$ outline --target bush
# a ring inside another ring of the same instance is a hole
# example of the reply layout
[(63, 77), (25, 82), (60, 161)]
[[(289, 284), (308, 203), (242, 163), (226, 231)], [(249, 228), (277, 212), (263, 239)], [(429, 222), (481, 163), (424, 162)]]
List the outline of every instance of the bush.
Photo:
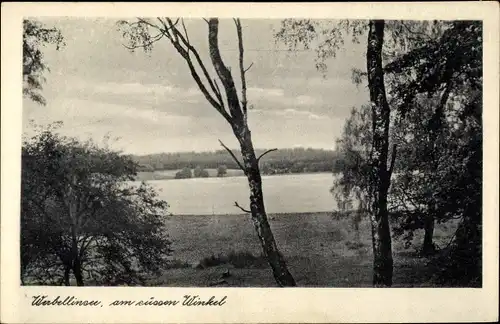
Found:
[(199, 166), (197, 166), (194, 170), (194, 177), (197, 178), (205, 178), (209, 177), (209, 172), (204, 169), (203, 169)]
[(227, 166), (225, 165), (219, 165), (219, 166), (217, 170), (217, 177), (224, 177), (227, 173)]
[(175, 178), (176, 179), (184, 179), (191, 178), (192, 176), (192, 174), (191, 169), (186, 167), (187, 168), (184, 168), (180, 171), (176, 173)]

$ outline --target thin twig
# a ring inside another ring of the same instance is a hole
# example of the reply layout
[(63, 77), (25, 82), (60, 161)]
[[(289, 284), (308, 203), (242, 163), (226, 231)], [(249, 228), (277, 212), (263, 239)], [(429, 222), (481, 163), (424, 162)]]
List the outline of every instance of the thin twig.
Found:
[(245, 169), (240, 162), (236, 157), (234, 153), (219, 139), (219, 143), (228, 151), (234, 160), (238, 165), (242, 171), (246, 174), (246, 170)]
[(265, 155), (271, 152), (276, 151), (279, 149), (275, 148), (273, 149), (268, 150), (263, 153), (257, 158), (257, 162), (259, 162), (260, 159)]
[(248, 66), (249, 67), (244, 70), (245, 74), (249, 69), (250, 71), (250, 69), (253, 65), (254, 63), (253, 62)]
[(159, 38), (155, 38), (155, 37), (149, 42), (144, 44), (129, 46), (122, 44), (122, 46), (131, 51), (132, 51), (139, 48), (146, 48), (150, 46), (156, 42), (160, 40), (163, 35), (162, 33)]
[(181, 22), (185, 35), (185, 37), (187, 41), (188, 44), (190, 44), (190, 43), (186, 27), (185, 26), (184, 21), (182, 18)]
[(239, 208), (241, 210), (246, 213), (251, 213), (251, 211), (246, 209), (245, 209), (238, 204), (239, 203), (235, 201), (234, 204), (234, 206)]

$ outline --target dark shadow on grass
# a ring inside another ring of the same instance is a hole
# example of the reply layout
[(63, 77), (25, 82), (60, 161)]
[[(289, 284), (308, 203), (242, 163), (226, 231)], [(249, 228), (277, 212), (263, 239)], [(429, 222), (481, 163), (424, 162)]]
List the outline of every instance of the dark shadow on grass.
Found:
[(265, 268), (268, 266), (267, 258), (263, 255), (256, 256), (248, 251), (231, 251), (230, 253), (226, 254), (211, 255), (211, 256), (201, 259), (195, 269), (205, 269), (209, 267), (213, 267), (225, 264), (228, 264), (240, 269), (245, 268), (256, 268), (260, 269)]

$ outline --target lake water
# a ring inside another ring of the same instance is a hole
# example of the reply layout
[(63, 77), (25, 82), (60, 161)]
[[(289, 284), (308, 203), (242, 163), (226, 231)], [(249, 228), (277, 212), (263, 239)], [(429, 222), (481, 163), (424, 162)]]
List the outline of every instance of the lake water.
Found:
[[(158, 190), (160, 197), (168, 202), (170, 206), (170, 212), (176, 215), (205, 215), (242, 214), (241, 210), (233, 205), (236, 200), (243, 208), (248, 209), (249, 201), (249, 189), (246, 177), (228, 177), (226, 178), (204, 178), (173, 180), (153, 180), (147, 182)], [(334, 198), (330, 192), (333, 182), (333, 175), (329, 173), (316, 173), (312, 174), (299, 174), (263, 176), (263, 189), (267, 213), (321, 212), (326, 211), (332, 211), (335, 206)]]

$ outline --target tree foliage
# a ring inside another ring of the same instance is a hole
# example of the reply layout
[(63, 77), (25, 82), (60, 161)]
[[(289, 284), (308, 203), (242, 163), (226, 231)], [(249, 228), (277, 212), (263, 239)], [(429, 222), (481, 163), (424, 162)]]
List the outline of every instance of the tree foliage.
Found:
[(225, 165), (219, 165), (219, 167), (217, 169), (217, 177), (224, 177), (227, 173), (227, 166)]
[(27, 19), (23, 21), (23, 96), (45, 106), (46, 102), (41, 93), (45, 79), (43, 75), (45, 71), (50, 71), (45, 61), (43, 53), (43, 47), (51, 44), (56, 46), (57, 51), (65, 45), (63, 37), (60, 31), (55, 28), (48, 28), (39, 22)]
[[(291, 52), (299, 48), (314, 49), (316, 53), (315, 65), (318, 70), (325, 75), (328, 70), (328, 60), (336, 57), (337, 53), (344, 48), (346, 41), (359, 44), (368, 31), (368, 20), (333, 20), (311, 19), (295, 19), (291, 18), (282, 20), (280, 30), (275, 34), (276, 40), (286, 44)], [(385, 26), (384, 43), (382, 49), (382, 57), (384, 62), (389, 62), (404, 53), (421, 46), (428, 41), (437, 37), (442, 33), (446, 23), (439, 21), (417, 21), (387, 20)], [(352, 69), (354, 82), (359, 83), (367, 76), (366, 71)]]
[[(393, 213), (395, 235), (404, 235), (408, 244), (412, 241), (414, 231), (425, 227), (426, 218), (438, 223), (460, 218), (460, 224), (452, 242), (442, 253), (444, 261), (440, 262), (445, 274), (444, 281), (473, 282), (480, 280), (481, 248), (481, 231), (482, 85), (482, 24), (476, 21), (387, 21), (383, 50), (385, 81), (389, 103), (394, 114), (391, 118), (390, 143), (398, 148), (395, 163), (396, 176), (392, 180), (389, 195), (389, 208)], [(333, 191), (341, 207), (352, 208), (352, 202), (357, 200), (361, 211), (367, 198), (367, 173), (369, 169), (367, 156), (371, 149), (370, 128), (369, 107), (359, 107), (354, 109), (344, 128), (342, 136), (337, 142), (337, 149), (345, 158), (341, 163), (342, 172), (335, 181)], [(365, 22), (295, 20), (285, 20), (277, 37), (288, 44), (292, 50), (302, 45), (307, 48), (316, 45), (318, 69), (323, 72), (322, 64), (339, 50), (349, 34), (356, 42), (366, 27)], [(354, 70), (353, 78), (354, 83), (361, 83), (367, 75), (365, 71)]]
[(192, 172), (191, 168), (187, 167), (184, 168), (176, 173), (175, 178), (178, 179), (185, 179), (192, 178), (193, 175)]
[(34, 136), (24, 140), (22, 154), (21, 252), (22, 258), (22, 275), (25, 283), (55, 284), (60, 283), (69, 284), (70, 270), (74, 275), (78, 285), (83, 285), (85, 281), (95, 284), (144, 284), (150, 275), (159, 273), (167, 265), (170, 252), (170, 242), (165, 232), (164, 219), (168, 206), (166, 202), (157, 198), (155, 191), (143, 182), (139, 187), (130, 183), (136, 173), (137, 165), (128, 157), (105, 148), (100, 148), (91, 142), (84, 142), (59, 135), (51, 127), (37, 132)]
[(209, 172), (199, 166), (198, 166), (194, 169), (193, 174), (195, 178), (205, 178), (209, 177)]

